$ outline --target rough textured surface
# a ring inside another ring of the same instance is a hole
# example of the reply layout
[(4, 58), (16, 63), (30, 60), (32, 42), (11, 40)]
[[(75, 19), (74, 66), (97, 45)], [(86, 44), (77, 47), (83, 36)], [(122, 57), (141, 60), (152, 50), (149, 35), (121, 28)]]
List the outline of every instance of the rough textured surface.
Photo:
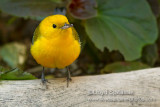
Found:
[(78, 77), (74, 77), (72, 82), (70, 84), (68, 89), (66, 86), (66, 82), (63, 77), (63, 79), (59, 79), (49, 80), (50, 84), (47, 84), (48, 89), (43, 85), (42, 85), (40, 80), (35, 80), (13, 81), (0, 81), (0, 107), (160, 107), (160, 68), (154, 68), (152, 69), (146, 69), (142, 70), (123, 73), (109, 74), (105, 75), (89, 76)]

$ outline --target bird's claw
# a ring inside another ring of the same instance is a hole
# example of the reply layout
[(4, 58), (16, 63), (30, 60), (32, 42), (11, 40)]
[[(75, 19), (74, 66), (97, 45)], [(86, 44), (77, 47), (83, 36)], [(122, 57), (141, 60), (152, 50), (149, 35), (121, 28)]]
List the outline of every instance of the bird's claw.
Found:
[(41, 79), (43, 85), (47, 84), (45, 83), (51, 83), (47, 81), (49, 80), (45, 79)]
[(71, 78), (67, 78), (67, 88), (69, 86), (69, 82), (73, 81), (72, 80)]

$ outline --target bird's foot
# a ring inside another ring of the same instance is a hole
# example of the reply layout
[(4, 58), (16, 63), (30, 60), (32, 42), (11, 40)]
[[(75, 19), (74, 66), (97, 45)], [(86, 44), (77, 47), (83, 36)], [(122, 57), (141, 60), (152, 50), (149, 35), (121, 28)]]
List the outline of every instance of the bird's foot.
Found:
[(67, 79), (67, 87), (69, 87), (69, 82), (73, 81), (72, 80), (72, 79), (67, 77), (66, 81)]
[(47, 81), (49, 80), (45, 79), (41, 79), (43, 85), (47, 85), (45, 84), (47, 83), (51, 83)]

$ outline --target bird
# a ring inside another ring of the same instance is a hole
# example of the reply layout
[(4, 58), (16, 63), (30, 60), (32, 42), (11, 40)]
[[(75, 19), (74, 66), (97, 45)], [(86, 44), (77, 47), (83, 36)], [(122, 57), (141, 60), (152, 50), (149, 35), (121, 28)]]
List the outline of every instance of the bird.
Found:
[(69, 83), (72, 79), (71, 78), (69, 67), (69, 65), (70, 65), (79, 57), (81, 49), (81, 45), (79, 36), (72, 23), (71, 25), (65, 15), (57, 14), (56, 15), (52, 15), (47, 17), (43, 19), (35, 30), (33, 35), (32, 42), (31, 46), (30, 51), (33, 57), (36, 61), (39, 64), (44, 67), (43, 68), (41, 78), (42, 83), (44, 84), (47, 82), (48, 82), (45, 78), (44, 71), (45, 73), (45, 68), (56, 68), (60, 69), (67, 68), (67, 88)]

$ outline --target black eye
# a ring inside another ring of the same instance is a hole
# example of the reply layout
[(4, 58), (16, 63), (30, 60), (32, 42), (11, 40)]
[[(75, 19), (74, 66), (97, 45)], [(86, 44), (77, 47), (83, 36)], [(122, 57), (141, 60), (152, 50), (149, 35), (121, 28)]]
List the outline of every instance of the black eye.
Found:
[(57, 27), (54, 23), (53, 26), (53, 28), (56, 28)]

